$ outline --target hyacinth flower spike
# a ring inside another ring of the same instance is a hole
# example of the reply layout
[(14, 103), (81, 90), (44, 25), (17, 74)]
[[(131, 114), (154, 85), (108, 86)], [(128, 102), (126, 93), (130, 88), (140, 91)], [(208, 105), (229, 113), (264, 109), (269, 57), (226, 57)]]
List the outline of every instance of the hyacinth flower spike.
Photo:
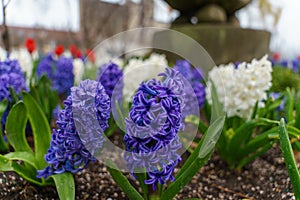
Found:
[(175, 167), (181, 159), (180, 155), (177, 152), (182, 146), (179, 140), (178, 132), (183, 129), (184, 126), (182, 122), (182, 107), (184, 106), (184, 102), (182, 93), (184, 92), (184, 85), (180, 73), (175, 70), (167, 68), (165, 73), (159, 74), (165, 78), (163, 82), (154, 79), (141, 84), (133, 98), (133, 104), (126, 120), (126, 133), (124, 137), (127, 152), (125, 153), (124, 157), (131, 174), (138, 173), (137, 169), (146, 169), (147, 179), (144, 183), (152, 186), (155, 191), (158, 183), (163, 184), (174, 180), (173, 172)]
[(40, 76), (45, 75), (51, 80), (53, 90), (54, 89), (57, 90), (59, 94), (67, 94), (70, 92), (70, 88), (74, 85), (73, 63), (71, 58), (67, 58), (63, 56), (61, 56), (56, 60), (53, 54), (51, 53), (47, 55), (38, 63), (37, 68), (37, 73), (38, 77), (42, 77)]
[[(192, 87), (185, 87), (185, 97), (186, 104), (185, 102), (186, 107), (183, 111), (183, 116), (184, 118), (188, 116), (189, 115), (194, 114), (198, 115), (194, 111), (196, 106), (197, 107), (201, 108), (204, 106), (206, 99), (205, 85), (201, 82), (203, 82), (203, 76), (201, 71), (196, 68), (193, 68), (191, 64), (186, 60), (177, 60), (173, 68), (174, 69), (179, 72), (185, 77), (184, 82), (185, 80), (185, 85), (189, 85)], [(198, 105), (196, 105), (194, 100), (196, 96), (198, 103)]]
[[(60, 111), (56, 124), (59, 127), (55, 130), (53, 130), (52, 140), (45, 159), (50, 166), (48, 166), (44, 169), (38, 171), (38, 178), (46, 178), (54, 174), (59, 174), (65, 172), (75, 173), (84, 169), (90, 161), (95, 161), (94, 152), (100, 149), (105, 139), (103, 136), (103, 132), (108, 128), (108, 120), (110, 116), (110, 100), (103, 87), (98, 81), (86, 80), (81, 82), (78, 87), (72, 87), (71, 94), (64, 102), (64, 109)], [(90, 123), (90, 119), (96, 119), (96, 123)]]
[(17, 60), (13, 60), (7, 59), (7, 60), (0, 62), (0, 102), (7, 99), (8, 105), (5, 112), (2, 117), (1, 122), (3, 131), (6, 123), (6, 119), (13, 103), (13, 98), (10, 89), (14, 89), (12, 90), (18, 95), (20, 94), (22, 90), (27, 91), (28, 91), (26, 84), (25, 76), (22, 70), (21, 69), (19, 62)]

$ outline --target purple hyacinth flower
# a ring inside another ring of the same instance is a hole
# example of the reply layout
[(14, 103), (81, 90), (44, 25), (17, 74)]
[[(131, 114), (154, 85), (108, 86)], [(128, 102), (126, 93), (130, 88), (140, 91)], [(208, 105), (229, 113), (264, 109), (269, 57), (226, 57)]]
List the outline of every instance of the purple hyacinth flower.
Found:
[(55, 76), (55, 68), (56, 70), (55, 61), (53, 55), (54, 54), (50, 54), (52, 53), (48, 54), (38, 63), (37, 68), (37, 76), (40, 77), (43, 75), (45, 75), (51, 80), (53, 80)]
[(292, 62), (292, 69), (295, 73), (299, 73), (299, 69), (300, 63), (298, 59), (294, 60)]
[(58, 60), (55, 60), (53, 54), (51, 53), (47, 55), (38, 63), (37, 68), (37, 73), (38, 77), (42, 77), (40, 76), (45, 75), (51, 80), (53, 90), (54, 89), (57, 90), (59, 94), (68, 94), (70, 90), (74, 83), (73, 64), (72, 59), (61, 56)]
[(47, 154), (45, 155), (45, 159), (49, 166), (42, 170), (38, 170), (38, 174), (37, 177), (42, 178), (42, 177), (46, 178), (51, 175), (66, 172), (76, 173), (85, 168), (90, 161), (95, 161), (94, 152), (88, 151), (92, 149), (95, 151), (99, 150), (104, 140), (103, 134), (108, 126), (108, 120), (110, 116), (110, 100), (103, 87), (99, 82), (88, 80), (86, 80), (81, 82), (78, 87), (73, 87), (71, 95), (64, 101), (64, 108), (60, 112), (56, 123), (58, 127), (56, 130), (53, 130), (52, 139)]
[(8, 101), (8, 105), (6, 109), (4, 114), (2, 115), (1, 122), (2, 127), (1, 125), (2, 130), (4, 130), (6, 122), (7, 117), (13, 100), (10, 89), (11, 87), (18, 96), (20, 94), (22, 90), (24, 91), (28, 91), (26, 84), (25, 76), (21, 69), (21, 68), (17, 60), (11, 60), (7, 59), (7, 60), (0, 62), (0, 102), (6, 99)]
[(126, 132), (124, 139), (127, 151), (124, 156), (129, 170), (134, 176), (135, 170), (145, 168), (149, 179), (145, 180), (146, 184), (152, 185), (154, 190), (156, 189), (156, 184), (158, 183), (163, 184), (170, 180), (170, 182), (174, 180), (173, 174), (174, 168), (181, 159), (177, 152), (182, 147), (177, 134), (183, 127), (181, 108), (183, 105), (182, 95), (184, 91), (184, 85), (180, 73), (175, 70), (167, 68), (167, 72), (160, 75), (165, 77), (165, 81), (161, 82), (154, 79), (141, 84), (133, 98), (133, 103), (129, 115), (126, 119)]
[(68, 93), (70, 89), (74, 84), (73, 64), (73, 63), (71, 58), (62, 57), (62, 56), (57, 60), (56, 65), (56, 71), (54, 79), (53, 88), (57, 90), (59, 94), (61, 94)]
[(195, 105), (193, 101), (193, 96), (197, 96), (198, 104), (199, 108), (202, 108), (204, 106), (206, 99), (205, 87), (203, 83), (202, 84), (203, 78), (203, 74), (199, 69), (195, 68), (193, 68), (189, 62), (185, 60), (178, 60), (173, 68), (181, 73), (184, 77), (186, 81), (185, 85), (189, 85), (193, 88), (192, 92), (189, 87), (186, 87), (185, 96), (185, 103), (186, 107), (183, 112), (183, 116), (185, 117), (190, 114), (194, 112), (191, 111), (193, 110)]
[[(112, 96), (114, 90), (116, 90), (116, 95), (118, 95), (118, 97), (116, 99), (120, 100), (122, 97), (123, 81), (122, 76), (123, 78), (123, 72), (118, 66), (118, 65), (112, 62), (107, 63), (109, 64), (105, 64), (101, 66), (98, 70), (97, 79), (103, 86), (110, 97)], [(119, 80), (121, 83), (118, 84)], [(117, 87), (117, 88), (114, 87), (118, 86)]]
[(20, 94), (22, 90), (28, 91), (26, 84), (25, 76), (21, 69), (21, 68), (17, 60), (5, 60), (7, 61), (0, 62), (0, 101), (4, 100), (2, 99), (7, 99), (10, 103), (11, 99), (10, 87), (14, 90), (16, 94)]

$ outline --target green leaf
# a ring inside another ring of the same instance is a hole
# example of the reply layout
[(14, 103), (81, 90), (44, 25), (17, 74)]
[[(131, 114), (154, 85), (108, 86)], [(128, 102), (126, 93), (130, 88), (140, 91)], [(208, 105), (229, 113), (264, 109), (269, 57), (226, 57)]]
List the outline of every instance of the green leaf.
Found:
[(225, 122), (225, 115), (221, 116), (220, 116), (208, 127), (207, 132), (205, 135), (203, 143), (199, 151), (199, 153), (198, 155), (200, 159), (203, 158), (205, 158), (214, 148), (218, 140), (220, 135), (222, 132), (223, 126)]
[(48, 79), (46, 75), (43, 75), (39, 80), (38, 82), (37, 89), (40, 101), (41, 108), (42, 108), (46, 115), (49, 122), (51, 121), (52, 117), (52, 113), (53, 109), (57, 106), (59, 102), (58, 103), (59, 98), (57, 92), (58, 91), (52, 90), (51, 81)]
[(210, 81), (212, 85), (211, 91), (212, 101), (212, 107), (211, 122), (214, 122), (219, 116), (223, 116), (224, 115), (224, 111), (223, 106), (219, 100), (218, 97), (217, 90), (212, 80), (210, 80)]
[[(209, 154), (207, 154), (205, 158), (200, 159), (200, 158), (196, 156), (196, 159), (191, 162), (184, 170), (181, 170), (181, 174), (178, 176), (176, 176), (176, 180), (170, 184), (168, 188), (162, 193), (161, 200), (169, 200), (174, 198), (184, 187), (192, 178), (199, 170), (203, 165), (205, 165), (211, 156), (213, 152), (212, 150)], [(197, 153), (196, 149), (193, 154), (195, 153), (196, 154)]]
[(8, 142), (9, 142), (16, 152), (17, 151), (25, 151), (32, 152), (32, 150), (27, 142), (25, 132), (27, 120), (28, 119), (27, 115), (27, 111), (25, 106), (23, 102), (19, 102), (13, 106), (7, 118), (6, 129), (6, 134)]
[(11, 161), (7, 158), (0, 154), (0, 171), (13, 171), (13, 169)]
[(38, 161), (37, 165), (39, 169), (42, 169), (47, 165), (45, 159), (44, 161), (44, 156), (46, 153), (50, 145), (51, 137), (51, 133), (49, 125), (47, 120), (42, 110), (38, 104), (32, 96), (26, 93), (22, 93), (23, 99), (23, 101), (25, 105), (28, 112), (28, 117), (30, 122), (34, 137), (34, 141), (35, 149), (36, 160)]
[(107, 160), (107, 166), (111, 166), (107, 168), (110, 174), (116, 183), (125, 193), (128, 197), (130, 199), (139, 200), (143, 200), (143, 198), (130, 183), (124, 175), (119, 171), (115, 165), (111, 160)]
[(0, 102), (0, 116), (1, 118), (6, 109), (8, 105), (8, 104), (7, 100), (4, 100)]
[(198, 129), (200, 133), (204, 133), (206, 132), (208, 128), (207, 125), (202, 122), (199, 118), (199, 117), (192, 115), (190, 115), (185, 118), (185, 122), (193, 125), (198, 126)]
[(288, 88), (286, 91), (286, 99), (285, 108), (286, 118), (288, 122), (290, 122), (294, 119), (293, 115), (294, 107), (294, 98), (293, 91), (292, 91)]
[[(9, 150), (7, 142), (4, 141), (2, 130), (2, 124), (0, 121), (0, 152), (7, 152)], [(4, 100), (0, 102), (0, 119), (2, 119), (2, 115), (3, 115), (8, 105), (8, 104), (7, 100)]]
[(75, 198), (75, 187), (74, 178), (72, 174), (70, 173), (65, 172), (65, 173), (53, 175), (50, 177), (54, 180), (57, 190), (60, 200), (74, 200)]
[(270, 120), (265, 118), (257, 118), (259, 119), (254, 119), (247, 122), (243, 124), (239, 127), (236, 129), (235, 133), (229, 141), (227, 146), (229, 154), (242, 154), (241, 152), (237, 152), (237, 149), (241, 149), (238, 147), (241, 147), (247, 144), (249, 139), (251, 144), (252, 140), (251, 142), (252, 135), (254, 131), (257, 127), (266, 126), (271, 128), (272, 126), (280, 124), (279, 123), (279, 122), (274, 120)]
[(34, 184), (41, 186), (45, 186), (46, 185), (42, 183), (41, 180), (36, 178), (36, 173), (35, 169), (34, 171), (30, 169), (27, 167), (25, 167), (12, 160), (5, 157), (0, 154), (0, 171), (6, 172), (9, 171), (13, 171), (15, 172), (26, 180)]
[(37, 168), (36, 163), (36, 159), (34, 153), (32, 152), (10, 152), (10, 153), (3, 155), (7, 158), (11, 160), (19, 160), (29, 164), (35, 168), (36, 170)]
[(19, 97), (16, 93), (14, 89), (11, 87), (9, 88), (10, 92), (11, 98), (12, 99), (10, 103), (14, 104), (15, 103), (19, 101)]
[(295, 127), (298, 129), (300, 129), (300, 98), (299, 98), (297, 103), (296, 104), (296, 110), (295, 123)]
[(267, 143), (265, 143), (258, 147), (259, 148), (254, 150), (256, 151), (254, 153), (249, 155), (250, 156), (245, 157), (240, 161), (239, 162), (238, 166), (235, 168), (238, 170), (242, 169), (242, 167), (248, 163), (253, 161), (256, 158), (262, 155), (268, 150), (272, 147), (275, 142), (275, 140), (274, 140), (272, 141), (271, 141)]
[(147, 185), (143, 182), (147, 179), (147, 175), (145, 171), (144, 173), (135, 173), (135, 177), (136, 176), (138, 181), (139, 181), (140, 186), (143, 192), (144, 199), (147, 200), (148, 200), (148, 195), (149, 191), (148, 190), (148, 185)]
[[(2, 131), (2, 127), (0, 127), (0, 152), (7, 152), (9, 149), (7, 142), (5, 142), (3, 136)], [(1, 122), (0, 124), (1, 126)]]
[(288, 172), (291, 182), (293, 186), (293, 190), (296, 198), (298, 200), (300, 199), (300, 177), (299, 173), (294, 156), (293, 152), (288, 135), (285, 125), (285, 123), (284, 119), (281, 119), (280, 124), (279, 132), (280, 140), (280, 146)]

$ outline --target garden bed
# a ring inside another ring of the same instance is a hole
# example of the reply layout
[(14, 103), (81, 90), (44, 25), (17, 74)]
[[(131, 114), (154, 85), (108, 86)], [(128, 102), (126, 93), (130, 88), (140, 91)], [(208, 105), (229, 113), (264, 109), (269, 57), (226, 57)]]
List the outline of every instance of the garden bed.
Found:
[[(257, 159), (252, 163), (247, 165), (242, 172), (240, 172), (228, 169), (226, 165), (215, 152), (211, 160), (196, 174), (192, 180), (176, 197), (176, 199), (191, 198), (214, 199), (294, 199), (291, 185), (284, 162), (282, 158), (279, 146), (276, 146)], [(76, 195), (76, 199), (126, 199), (124, 194), (114, 182), (107, 171), (107, 169), (102, 163), (98, 162), (89, 165), (87, 169), (75, 175)], [(0, 199), (6, 200), (17, 199), (59, 199), (55, 187), (40, 188), (30, 184), (14, 173), (6, 173), (0, 172)], [(130, 177), (131, 182), (135, 185), (138, 184)], [(131, 175), (127, 174), (128, 178)]]

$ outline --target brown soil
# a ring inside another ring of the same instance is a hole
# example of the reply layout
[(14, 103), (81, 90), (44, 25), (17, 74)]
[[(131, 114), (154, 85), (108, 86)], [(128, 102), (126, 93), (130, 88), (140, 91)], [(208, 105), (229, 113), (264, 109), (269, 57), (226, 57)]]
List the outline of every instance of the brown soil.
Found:
[[(226, 165), (219, 157), (216, 152), (213, 156), (211, 160), (196, 174), (192, 180), (176, 197), (176, 199), (192, 198), (213, 199), (270, 199), (274, 200), (285, 199), (294, 199), (291, 185), (278, 145), (261, 157), (257, 159), (252, 163), (247, 165), (242, 172), (233, 171), (228, 169)], [(127, 199), (122, 191), (117, 187), (107, 171), (107, 168), (101, 163), (97, 162), (92, 164), (85, 170), (75, 175), (76, 193), (76, 199), (103, 199), (107, 200), (120, 199)], [(0, 199), (6, 200), (19, 199), (58, 199), (57, 193), (54, 187), (41, 188), (30, 184), (11, 171), (10, 173), (0, 173)], [(127, 174), (133, 184), (137, 186), (136, 181), (131, 178), (129, 174)]]

